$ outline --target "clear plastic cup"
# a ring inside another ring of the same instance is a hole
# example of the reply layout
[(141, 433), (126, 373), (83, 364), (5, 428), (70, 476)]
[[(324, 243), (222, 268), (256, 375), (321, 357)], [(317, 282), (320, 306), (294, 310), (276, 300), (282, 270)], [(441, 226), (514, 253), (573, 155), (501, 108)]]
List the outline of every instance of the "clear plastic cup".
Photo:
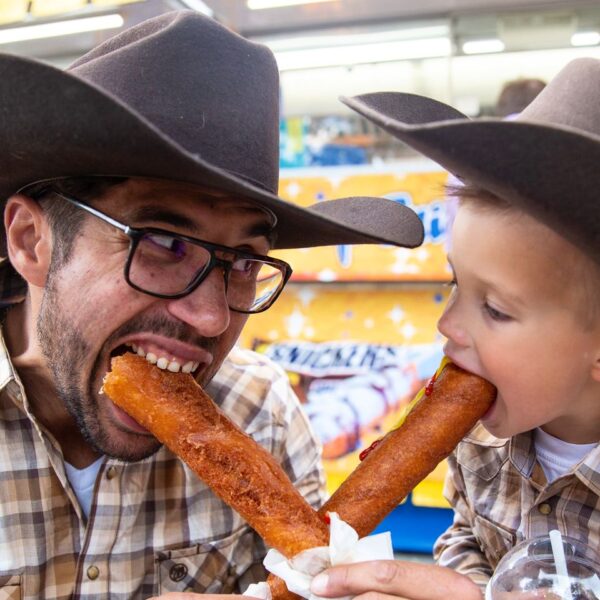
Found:
[(501, 559), (486, 589), (486, 600), (600, 600), (600, 556), (597, 551), (572, 538), (561, 536), (564, 561), (557, 561), (562, 564), (557, 567), (549, 535), (523, 541), (517, 545)]

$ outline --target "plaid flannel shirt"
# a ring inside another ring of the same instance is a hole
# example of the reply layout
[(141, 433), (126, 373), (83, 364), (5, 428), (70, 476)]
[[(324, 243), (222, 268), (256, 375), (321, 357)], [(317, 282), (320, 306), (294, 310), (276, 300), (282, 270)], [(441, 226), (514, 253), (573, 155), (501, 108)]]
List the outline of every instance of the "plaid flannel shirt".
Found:
[(456, 570), (470, 577), (481, 586), (485, 586), (502, 556), (520, 541), (541, 535), (547, 535), (550, 530), (556, 529), (593, 547), (598, 547), (600, 540), (600, 445), (595, 448), (566, 474), (549, 484), (536, 458), (532, 431), (507, 439), (497, 439), (479, 424), (449, 458), (449, 467), (444, 493), (454, 510), (453, 525), (437, 540), (433, 552), (438, 563)]
[[(87, 523), (66, 477), (62, 455), (54, 439), (29, 413), (25, 392), (2, 341), (0, 348), (0, 426), (3, 441), (0, 446), (0, 599), (140, 599), (171, 591), (188, 591), (212, 593), (236, 593), (265, 576), (262, 560), (266, 551), (259, 537), (238, 514), (223, 503), (177, 458), (164, 448), (152, 457), (132, 464), (106, 458), (98, 475), (90, 514)], [(320, 465), (320, 450), (284, 372), (267, 359), (249, 351), (234, 349), (206, 390), (231, 418), (278, 459), (304, 497), (315, 507), (323, 501), (324, 480)]]

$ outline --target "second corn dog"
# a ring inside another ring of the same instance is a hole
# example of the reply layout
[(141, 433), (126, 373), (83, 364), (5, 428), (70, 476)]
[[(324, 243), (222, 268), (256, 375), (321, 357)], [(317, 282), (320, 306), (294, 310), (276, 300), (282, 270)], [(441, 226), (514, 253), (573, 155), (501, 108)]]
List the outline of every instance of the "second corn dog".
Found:
[(429, 385), (423, 389), (399, 426), (389, 432), (368, 451), (361, 462), (319, 511), (323, 516), (328, 512), (335, 512), (356, 530), (361, 537), (370, 533), (443, 459), (447, 457), (490, 407), (495, 398), (496, 390), (491, 383), (445, 360)]
[[(443, 459), (447, 457), (490, 407), (496, 396), (496, 390), (492, 384), (444, 359), (440, 367), (427, 386), (420, 391), (408, 408), (400, 424), (362, 453), (362, 460), (318, 512), (324, 519), (328, 512), (336, 512), (340, 518), (353, 527), (360, 537), (370, 534), (375, 528)], [(299, 597), (287, 590), (284, 581), (271, 575), (268, 580), (273, 600), (289, 600)]]

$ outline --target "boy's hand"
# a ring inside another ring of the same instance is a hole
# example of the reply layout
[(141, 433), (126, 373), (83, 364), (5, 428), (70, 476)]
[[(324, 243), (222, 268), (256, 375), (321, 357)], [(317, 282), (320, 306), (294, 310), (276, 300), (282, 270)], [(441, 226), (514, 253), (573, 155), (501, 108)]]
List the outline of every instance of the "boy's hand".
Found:
[(482, 600), (482, 594), (478, 586), (465, 576), (443, 567), (406, 561), (394, 560), (365, 562), (331, 568), (313, 579), (311, 590), (314, 594), (329, 597), (339, 597), (349, 595), (376, 600), (392, 600), (392, 598), (410, 600)]

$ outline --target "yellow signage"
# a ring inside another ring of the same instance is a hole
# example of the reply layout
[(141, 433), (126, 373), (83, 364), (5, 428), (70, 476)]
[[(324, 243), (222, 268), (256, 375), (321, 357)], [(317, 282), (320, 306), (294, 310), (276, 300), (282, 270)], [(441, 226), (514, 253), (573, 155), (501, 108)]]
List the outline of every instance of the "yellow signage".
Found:
[(275, 254), (290, 263), (294, 270), (293, 278), (297, 281), (446, 281), (450, 279), (446, 258), (446, 241), (447, 219), (444, 185), (448, 175), (444, 172), (431, 172), (400, 174), (392, 172), (364, 172), (341, 175), (334, 169), (322, 169), (320, 176), (284, 175), (280, 183), (280, 194), (290, 201), (305, 206), (334, 197), (365, 196), (383, 196), (407, 205), (417, 212), (423, 222), (425, 231), (425, 242), (420, 248), (412, 250), (383, 245), (341, 246), (280, 251)]
[[(267, 312), (251, 316), (243, 331), (240, 344), (268, 355), (286, 371), (322, 445), (328, 488), (332, 493), (358, 463), (360, 452), (397, 423), (400, 412), (438, 366), (442, 355), (442, 339), (435, 327), (448, 297), (449, 289), (441, 284), (416, 285), (409, 288), (402, 284), (386, 286), (354, 283), (346, 284), (290, 283), (278, 301)], [(442, 483), (446, 467), (443, 463), (413, 491), (412, 503), (418, 506), (448, 506), (442, 495)]]

